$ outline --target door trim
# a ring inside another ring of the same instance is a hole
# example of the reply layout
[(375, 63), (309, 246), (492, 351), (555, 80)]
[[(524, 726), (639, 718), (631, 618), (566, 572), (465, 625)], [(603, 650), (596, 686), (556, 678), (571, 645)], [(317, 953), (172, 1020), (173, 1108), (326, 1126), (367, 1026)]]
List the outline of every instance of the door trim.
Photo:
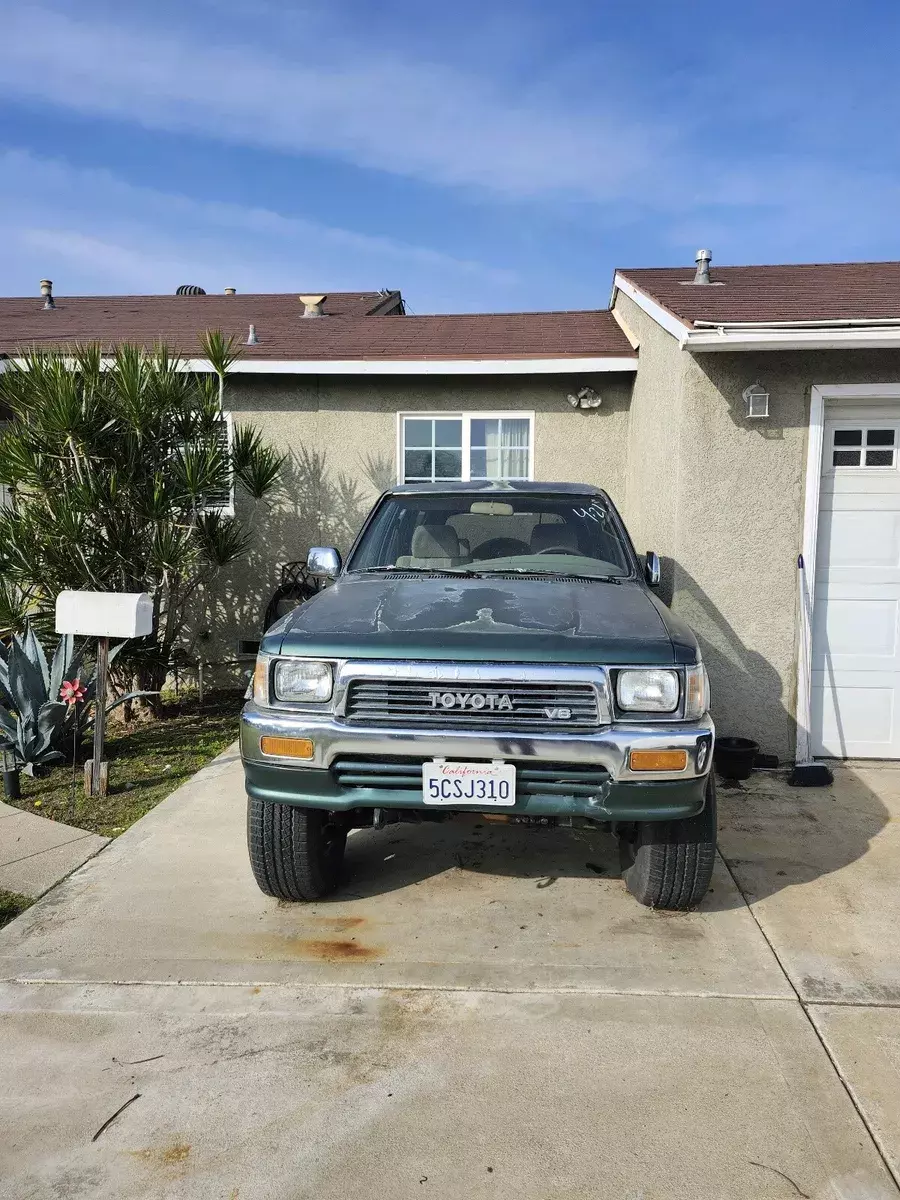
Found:
[(830, 400), (900, 400), (900, 383), (875, 384), (820, 384), (812, 386), (806, 458), (804, 513), (801, 553), (798, 562), (798, 622), (797, 655), (796, 764), (800, 765), (812, 762), (811, 747), (811, 665), (812, 625), (815, 597), (816, 547), (817, 543), (826, 402)]

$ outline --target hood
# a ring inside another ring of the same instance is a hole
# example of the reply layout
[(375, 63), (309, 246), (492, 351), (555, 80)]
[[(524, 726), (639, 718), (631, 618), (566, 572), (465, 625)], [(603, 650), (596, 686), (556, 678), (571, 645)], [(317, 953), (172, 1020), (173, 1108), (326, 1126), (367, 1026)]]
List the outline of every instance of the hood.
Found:
[(696, 661), (698, 648), (691, 632), (639, 583), (631, 580), (619, 584), (541, 579), (456, 579), (426, 576), (410, 578), (352, 576), (342, 579), (289, 614), (268, 631), (262, 647), (264, 652), (343, 658), (399, 657), (424, 660), (580, 662), (657, 665)]

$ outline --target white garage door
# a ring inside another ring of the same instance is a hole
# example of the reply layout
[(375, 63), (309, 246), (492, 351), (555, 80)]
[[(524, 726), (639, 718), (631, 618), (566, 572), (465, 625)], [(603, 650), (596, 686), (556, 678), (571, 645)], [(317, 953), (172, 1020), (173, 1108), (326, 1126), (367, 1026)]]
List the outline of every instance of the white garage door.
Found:
[(831, 757), (900, 758), (900, 455), (900, 409), (895, 405), (862, 408), (847, 403), (826, 407), (812, 633), (811, 753)]

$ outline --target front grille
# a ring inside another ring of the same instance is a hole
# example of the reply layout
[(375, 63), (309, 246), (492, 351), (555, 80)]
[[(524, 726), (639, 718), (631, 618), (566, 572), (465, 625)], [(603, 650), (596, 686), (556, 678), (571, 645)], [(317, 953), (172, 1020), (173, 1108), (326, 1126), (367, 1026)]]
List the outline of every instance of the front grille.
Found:
[(597, 726), (600, 722), (596, 687), (588, 683), (519, 682), (507, 684), (447, 684), (428, 681), (372, 680), (353, 680), (349, 686), (345, 714), (346, 720), (373, 725), (390, 725), (499, 730), (516, 729), (559, 731)]
[[(331, 766), (333, 778), (341, 787), (422, 791), (422, 759), (348, 756), (336, 759)], [(544, 794), (584, 796), (592, 795), (610, 778), (602, 767), (540, 762), (536, 763), (516, 763), (517, 796)]]

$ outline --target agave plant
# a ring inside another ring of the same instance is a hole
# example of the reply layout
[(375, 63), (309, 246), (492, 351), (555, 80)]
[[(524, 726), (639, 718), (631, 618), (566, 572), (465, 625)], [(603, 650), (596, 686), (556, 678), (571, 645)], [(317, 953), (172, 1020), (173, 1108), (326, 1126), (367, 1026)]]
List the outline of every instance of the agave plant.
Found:
[[(95, 670), (84, 665), (84, 647), (76, 649), (74, 637), (67, 635), (60, 640), (50, 664), (33, 629), (28, 625), (24, 637), (14, 635), (6, 647), (0, 642), (0, 749), (12, 751), (18, 769), (32, 775), (35, 768), (63, 759), (67, 748), (93, 724), (93, 716), (87, 714), (88, 705), (95, 699), (96, 683)], [(107, 707), (107, 712), (126, 701), (144, 693), (132, 693), (118, 698)], [(110, 649), (110, 662), (124, 646), (124, 642)], [(78, 702), (66, 701), (62, 696), (79, 696)]]

